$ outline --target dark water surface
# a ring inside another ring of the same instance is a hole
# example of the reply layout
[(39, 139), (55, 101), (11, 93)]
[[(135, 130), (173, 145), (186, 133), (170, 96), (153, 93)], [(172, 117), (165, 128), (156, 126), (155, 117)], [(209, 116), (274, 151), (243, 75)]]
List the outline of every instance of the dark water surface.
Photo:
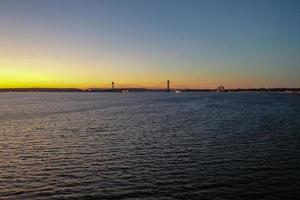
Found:
[(0, 98), (0, 199), (151, 199), (298, 199), (300, 195), (300, 94), (239, 93), (234, 94), (200, 93), (130, 93), (126, 94), (108, 93), (1, 93)]

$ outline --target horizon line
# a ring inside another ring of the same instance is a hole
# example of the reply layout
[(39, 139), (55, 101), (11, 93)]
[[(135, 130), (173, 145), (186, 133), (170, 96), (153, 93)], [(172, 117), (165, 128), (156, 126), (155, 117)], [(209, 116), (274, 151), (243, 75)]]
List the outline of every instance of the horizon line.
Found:
[[(108, 87), (90, 87), (86, 88), (72, 87), (0, 87), (0, 90), (18, 90), (35, 89), (40, 90), (44, 89), (63, 90), (69, 89), (86, 91), (89, 90), (114, 90), (129, 89), (133, 89), (152, 90), (167, 90), (167, 88), (158, 88), (152, 87), (154, 88), (148, 87), (118, 87), (114, 88)], [(279, 89), (287, 89), (300, 90), (300, 87), (244, 87), (226, 88), (224, 86), (224, 90), (253, 90), (258, 89), (262, 90), (262, 89), (266, 90)], [(216, 90), (221, 86), (219, 86), (215, 88), (191, 88), (185, 87), (179, 88), (181, 87), (174, 87), (169, 89), (172, 90)]]

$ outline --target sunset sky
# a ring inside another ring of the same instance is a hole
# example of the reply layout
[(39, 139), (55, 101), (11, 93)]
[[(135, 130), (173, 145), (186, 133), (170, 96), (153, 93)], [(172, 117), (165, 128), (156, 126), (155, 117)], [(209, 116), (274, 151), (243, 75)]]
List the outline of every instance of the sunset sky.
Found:
[(111, 81), (124, 85), (155, 87), (163, 87), (164, 82), (168, 79), (179, 86), (193, 88), (216, 88), (219, 84), (229, 88), (265, 87), (300, 87), (300, 1), (296, 0), (154, 0), (48, 0), (0, 0), (0, 88), (17, 87), (75, 87), (79, 88), (98, 87), (107, 87)]

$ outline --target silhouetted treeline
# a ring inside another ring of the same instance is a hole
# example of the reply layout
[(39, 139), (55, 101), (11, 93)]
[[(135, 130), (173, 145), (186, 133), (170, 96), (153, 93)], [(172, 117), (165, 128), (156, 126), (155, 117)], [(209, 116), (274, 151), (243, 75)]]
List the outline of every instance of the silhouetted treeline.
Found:
[(0, 89), (0, 92), (84, 92), (84, 90), (75, 88), (3, 88), (5, 89)]
[(225, 92), (300, 92), (300, 88), (255, 88), (243, 89), (237, 88), (239, 89), (226, 89)]

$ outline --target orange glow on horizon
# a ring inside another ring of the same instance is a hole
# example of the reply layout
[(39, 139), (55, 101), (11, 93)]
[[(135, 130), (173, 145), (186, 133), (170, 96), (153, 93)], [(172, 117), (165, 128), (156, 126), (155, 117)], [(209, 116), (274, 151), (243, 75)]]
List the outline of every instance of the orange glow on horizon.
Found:
[(116, 87), (157, 88), (165, 88), (167, 79), (171, 80), (171, 88), (213, 89), (220, 85), (224, 85), (227, 88), (240, 88), (263, 87), (267, 86), (272, 87), (265, 78), (257, 76), (246, 75), (231, 73), (232, 74), (216, 73), (207, 70), (195, 73), (181, 72), (168, 73), (163, 71), (157, 71), (157, 68), (148, 67), (147, 70), (129, 70), (130, 63), (122, 63), (123, 68), (118, 67), (121, 63), (109, 63), (108, 61), (96, 64), (90, 63), (87, 68), (83, 63), (75, 64), (69, 61), (54, 62), (52, 58), (44, 59), (20, 59), (6, 58), (0, 60), (0, 88), (79, 88), (83, 89), (90, 88), (110, 88), (112, 81), (116, 82)]

